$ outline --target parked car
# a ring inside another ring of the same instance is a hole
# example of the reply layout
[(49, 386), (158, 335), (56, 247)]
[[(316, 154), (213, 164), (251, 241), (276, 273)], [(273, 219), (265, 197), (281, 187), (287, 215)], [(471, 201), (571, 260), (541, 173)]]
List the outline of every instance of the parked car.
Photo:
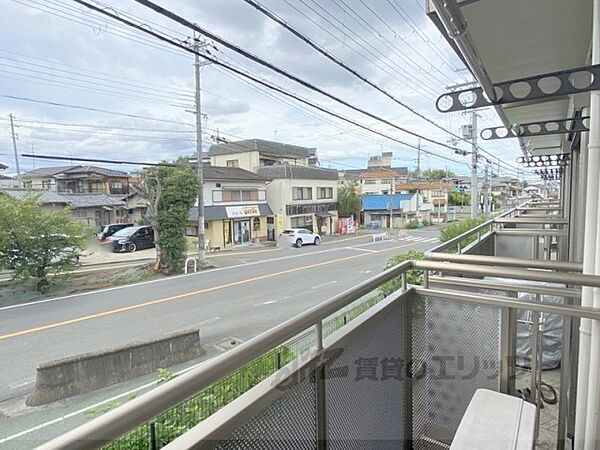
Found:
[(120, 230), (108, 238), (112, 243), (113, 252), (133, 252), (142, 249), (155, 247), (154, 236), (154, 229), (150, 226), (139, 226), (135, 227), (127, 227)]
[(104, 240), (113, 235), (118, 231), (128, 227), (131, 227), (135, 224), (129, 223), (117, 223), (105, 225), (97, 235), (99, 240)]
[(299, 228), (292, 229), (288, 229), (284, 230), (282, 234), (288, 238), (291, 244), (299, 248), (306, 244), (310, 244), (319, 245), (321, 240), (319, 235), (308, 230)]

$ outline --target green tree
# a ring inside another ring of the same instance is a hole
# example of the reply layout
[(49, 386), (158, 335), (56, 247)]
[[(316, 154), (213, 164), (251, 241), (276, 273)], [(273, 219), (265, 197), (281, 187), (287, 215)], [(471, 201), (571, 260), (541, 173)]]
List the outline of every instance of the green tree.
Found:
[(15, 278), (25, 279), (30, 278), (36, 278), (36, 289), (41, 292), (48, 292), (50, 285), (47, 277), (51, 274), (56, 274), (74, 269), (78, 265), (80, 252), (85, 248), (86, 241), (91, 237), (91, 230), (73, 218), (71, 213), (68, 209), (49, 212), (44, 210), (35, 196), (24, 200), (14, 199), (5, 195), (0, 195), (0, 267), (12, 270)]
[(354, 182), (339, 189), (338, 196), (339, 207), (338, 212), (340, 217), (348, 217), (352, 215), (356, 218), (358, 217), (362, 206), (361, 204), (361, 200), (358, 183)]
[(450, 191), (448, 194), (448, 202), (450, 206), (465, 205), (470, 205), (470, 193), (467, 193)]
[(452, 171), (443, 169), (428, 169), (421, 171), (419, 175), (416, 170), (409, 171), (409, 176), (412, 178), (417, 178), (425, 180), (439, 180), (445, 178), (451, 178), (455, 176), (455, 175)]
[(173, 273), (181, 270), (185, 260), (187, 251), (185, 235), (185, 228), (189, 210), (194, 204), (197, 197), (198, 185), (196, 173), (182, 161), (178, 161), (182, 165), (172, 166), (154, 166), (143, 171), (139, 188), (143, 196), (147, 199), (149, 204), (146, 219), (154, 229), (157, 254), (156, 269), (168, 273)]

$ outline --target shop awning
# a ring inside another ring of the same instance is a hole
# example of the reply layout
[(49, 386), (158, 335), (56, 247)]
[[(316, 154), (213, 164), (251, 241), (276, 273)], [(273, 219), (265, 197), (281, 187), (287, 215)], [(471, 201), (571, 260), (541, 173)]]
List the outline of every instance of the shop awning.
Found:
[(320, 218), (334, 217), (334, 215), (328, 212), (318, 212), (314, 214)]
[[(205, 221), (224, 220), (230, 218), (227, 212), (226, 205), (211, 205), (204, 208)], [(255, 204), (257, 205), (259, 210), (260, 216), (271, 216), (274, 214), (268, 204), (264, 203)], [(188, 220), (195, 221), (197, 217), (197, 206), (190, 209), (188, 216)]]

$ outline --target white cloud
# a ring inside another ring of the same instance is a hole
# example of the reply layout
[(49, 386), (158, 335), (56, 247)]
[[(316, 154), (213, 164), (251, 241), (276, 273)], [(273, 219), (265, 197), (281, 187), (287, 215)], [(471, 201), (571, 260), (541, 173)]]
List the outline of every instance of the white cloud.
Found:
[[(0, 45), (0, 93), (166, 119), (193, 124), (194, 116), (185, 110), (193, 106), (193, 57), (133, 30), (119, 26), (66, 0), (46, 4), (44, 12), (7, 0), (0, 0), (0, 41), (11, 45)], [(415, 1), (368, 1), (368, 5), (386, 22), (386, 26), (358, 0), (306, 0), (302, 2), (272, 2), (268, 7), (328, 50), (426, 116), (455, 132), (466, 119), (457, 115), (450, 120), (435, 110), (435, 97), (443, 92), (445, 86), (466, 76), (453, 70), (461, 64)], [(277, 140), (315, 147), (323, 160), (362, 166), (367, 157), (383, 150), (393, 150), (396, 164), (414, 166), (415, 150), (373, 135), (224, 74), (215, 66), (202, 69), (203, 110), (208, 116), (207, 138), (218, 128), (223, 135), (273, 139), (276, 131)], [(170, 9), (269, 61), (365, 109), (430, 138), (446, 143), (447, 135), (390, 100), (346, 72), (240, 0), (168, 1)], [(110, 135), (111, 130), (77, 133), (29, 129), (19, 128), (21, 146), (32, 144), (41, 152), (65, 155), (148, 160), (175, 157), (194, 151), (193, 135), (114, 130), (111, 133), (136, 134), (137, 139)], [(184, 126), (10, 100), (0, 97), (0, 114), (14, 113), (17, 119), (92, 124), (106, 126), (174, 130), (191, 129)], [(241, 63), (258, 75), (344, 115), (415, 145), (418, 139), (352, 111), (244, 59), (219, 45), (216, 55)], [(132, 2), (105, 1), (115, 8), (123, 8), (154, 26), (168, 27), (168, 33), (183, 40), (190, 31)], [(485, 146), (510, 163), (519, 152), (516, 144), (506, 142)], [(0, 121), (0, 160), (10, 163), (10, 143), (5, 121)], [(423, 167), (447, 167), (464, 174), (466, 165), (447, 162), (423, 155)], [(449, 150), (423, 140), (424, 149), (464, 161)], [(482, 121), (485, 126), (498, 122), (492, 111), (484, 111)], [(401, 5), (415, 23), (407, 23), (391, 5)], [(31, 169), (32, 161), (24, 161), (23, 166)], [(156, 139), (157, 135), (173, 139)]]

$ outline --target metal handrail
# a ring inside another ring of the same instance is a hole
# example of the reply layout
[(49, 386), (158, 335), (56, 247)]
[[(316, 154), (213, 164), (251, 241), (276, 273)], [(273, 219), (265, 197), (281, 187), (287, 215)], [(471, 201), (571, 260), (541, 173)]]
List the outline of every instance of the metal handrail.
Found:
[[(441, 276), (430, 276), (429, 283), (436, 283), (449, 286), (458, 286), (462, 288), (466, 286), (484, 289), (493, 289), (504, 290), (512, 292), (522, 292), (563, 297), (568, 298), (581, 298), (581, 289), (575, 289), (563, 287), (549, 287), (541, 285), (529, 284), (517, 284), (506, 281), (493, 280), (492, 285), (488, 279), (471, 279), (463, 277)], [(440, 289), (436, 285), (436, 289)]]
[(253, 338), (241, 345), (212, 359), (210, 364), (205, 364), (162, 385), (85, 424), (78, 427), (39, 447), (44, 450), (57, 449), (95, 449), (118, 438), (132, 429), (154, 418), (164, 411), (177, 405), (213, 383), (280, 344), (307, 329), (385, 283), (399, 276), (412, 267), (412, 261), (405, 261), (357, 285)]
[(567, 219), (557, 218), (559, 221), (545, 222), (536, 222), (539, 220), (548, 220), (541, 218), (509, 217), (514, 213), (524, 212), (531, 203), (532, 202), (527, 202), (510, 209), (503, 213), (466, 231), (466, 232), (447, 241), (439, 244), (431, 249), (430, 252), (438, 253), (446, 250), (454, 246), (458, 246), (461, 242), (479, 233), (484, 229), (488, 227), (493, 227), (494, 224), (513, 223), (541, 223), (564, 224), (568, 224), (568, 222), (562, 222)]
[(552, 224), (563, 225), (568, 224), (568, 219), (559, 217), (530, 217), (526, 215), (514, 218), (495, 218), (494, 221), (495, 223), (504, 224)]
[[(405, 261), (355, 286), (259, 335), (236, 348), (214, 358), (210, 362), (172, 380), (79, 427), (74, 429), (39, 447), (44, 450), (67, 449), (93, 449), (116, 439), (138, 426), (154, 418), (166, 410), (179, 404), (213, 383), (296, 335), (312, 326), (320, 326), (323, 320), (340, 309), (376, 289), (384, 283), (402, 275), (409, 269), (418, 269), (428, 271), (444, 271), (483, 276), (489, 276), (559, 283), (572, 285), (600, 287), (600, 277), (573, 273), (560, 273), (430, 261)], [(517, 305), (525, 308), (547, 310), (551, 308), (558, 313), (600, 320), (600, 309), (575, 307), (571, 305), (555, 305), (528, 303), (522, 302)], [(506, 297), (505, 306), (509, 306), (518, 301)]]
[(582, 272), (584, 266), (580, 263), (544, 260), (536, 260), (508, 257), (502, 257), (478, 255), (443, 253), (432, 253), (431, 251), (425, 253), (425, 258), (434, 261), (444, 261), (491, 266), (512, 267), (516, 267), (530, 269), (534, 269), (551, 270), (557, 272)]

